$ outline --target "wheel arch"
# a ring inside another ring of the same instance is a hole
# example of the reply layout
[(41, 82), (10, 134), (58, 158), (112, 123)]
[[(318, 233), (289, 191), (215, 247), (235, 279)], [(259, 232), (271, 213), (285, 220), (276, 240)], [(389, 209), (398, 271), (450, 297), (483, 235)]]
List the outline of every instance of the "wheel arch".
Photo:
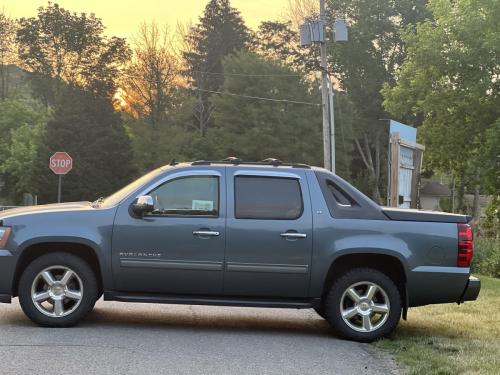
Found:
[(56, 241), (52, 240), (45, 240), (33, 241), (24, 245), (16, 264), (12, 287), (12, 296), (17, 296), (19, 283), (20, 278), (25, 268), (34, 260), (43, 255), (56, 252), (63, 252), (75, 255), (87, 262), (95, 273), (99, 289), (99, 295), (104, 291), (104, 286), (102, 262), (99, 256), (99, 252), (96, 245), (85, 241), (77, 241), (70, 239)]
[(333, 259), (327, 272), (324, 279), (321, 298), (322, 302), (330, 289), (336, 277), (349, 270), (355, 268), (372, 268), (382, 272), (392, 279), (400, 291), (403, 309), (403, 318), (406, 319), (406, 314), (408, 307), (408, 294), (406, 285), (407, 279), (407, 270), (405, 266), (405, 262), (396, 254), (390, 254), (379, 252), (374, 252), (367, 251), (363, 252), (357, 252), (340, 254)]

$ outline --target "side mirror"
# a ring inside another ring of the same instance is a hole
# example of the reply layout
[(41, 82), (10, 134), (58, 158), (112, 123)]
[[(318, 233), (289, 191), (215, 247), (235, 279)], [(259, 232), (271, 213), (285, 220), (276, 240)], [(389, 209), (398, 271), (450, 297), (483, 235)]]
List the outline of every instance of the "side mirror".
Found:
[(154, 202), (152, 197), (147, 195), (145, 196), (140, 196), (134, 204), (132, 204), (132, 209), (133, 213), (140, 217), (147, 213), (153, 212), (154, 208)]

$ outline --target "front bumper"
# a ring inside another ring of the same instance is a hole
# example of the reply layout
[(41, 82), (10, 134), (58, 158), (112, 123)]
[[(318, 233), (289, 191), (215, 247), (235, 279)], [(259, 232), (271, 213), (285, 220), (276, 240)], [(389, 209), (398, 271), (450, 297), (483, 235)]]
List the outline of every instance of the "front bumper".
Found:
[(4, 249), (0, 249), (0, 303), (10, 303), (12, 294), (12, 285), (14, 277), (14, 273), (16, 266), (16, 257), (14, 257), (11, 251)]
[(477, 299), (481, 288), (481, 284), (480, 279), (477, 278), (473, 276), (470, 276), (465, 289), (458, 303), (461, 303), (467, 301), (473, 301)]

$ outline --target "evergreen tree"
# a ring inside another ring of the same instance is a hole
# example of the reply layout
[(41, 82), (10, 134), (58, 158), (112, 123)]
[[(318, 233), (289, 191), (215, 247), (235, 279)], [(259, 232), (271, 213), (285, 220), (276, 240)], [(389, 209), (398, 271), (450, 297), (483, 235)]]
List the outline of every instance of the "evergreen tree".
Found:
[[(292, 70), (284, 67), (277, 61), (266, 60), (256, 55), (243, 52), (225, 59), (224, 72), (228, 73), (223, 88), (224, 94), (214, 98), (216, 109), (214, 114), (216, 127), (209, 136), (219, 139), (219, 156), (237, 156), (245, 160), (260, 160), (271, 157), (290, 162), (303, 162), (317, 165), (321, 164), (322, 152), (321, 108), (317, 89), (313, 89), (301, 76), (295, 76)], [(267, 75), (263, 77), (249, 76), (233, 76), (229, 74), (243, 70), (251, 75)], [(263, 97), (278, 100), (276, 101), (255, 99), (250, 97)], [(231, 95), (236, 93), (247, 97)], [(289, 101), (280, 102), (281, 98)]]
[(230, 6), (229, 0), (210, 0), (206, 7), (203, 15), (199, 20), (198, 24), (192, 27), (185, 43), (188, 48), (183, 54), (188, 66), (187, 72), (193, 84), (198, 90), (198, 101), (195, 112), (200, 133), (204, 135), (210, 123), (213, 107), (209, 99), (213, 91), (217, 91), (221, 88), (224, 81), (222, 61), (224, 57), (237, 51), (246, 48), (250, 40), (250, 33), (238, 11)]
[(258, 54), (271, 59), (280, 61), (281, 63), (294, 69), (306, 72), (316, 72), (320, 70), (319, 62), (320, 58), (319, 50), (315, 45), (301, 47), (299, 33), (292, 25), (291, 21), (284, 22), (274, 21), (265, 21), (260, 24), (253, 42), (252, 50)]
[(73, 159), (73, 170), (63, 178), (63, 200), (67, 201), (84, 200), (93, 200), (101, 196), (108, 195), (135, 177), (135, 171), (132, 166), (132, 152), (129, 139), (122, 124), (120, 114), (114, 111), (111, 102), (102, 100), (82, 90), (72, 88), (68, 88), (61, 97), (57, 100), (52, 119), (48, 121), (46, 130), (40, 139), (34, 170), (38, 173), (33, 178), (33, 184), (37, 191), (40, 203), (55, 202), (57, 195), (57, 177), (48, 168), (48, 162), (51, 155), (58, 150), (68, 152)]

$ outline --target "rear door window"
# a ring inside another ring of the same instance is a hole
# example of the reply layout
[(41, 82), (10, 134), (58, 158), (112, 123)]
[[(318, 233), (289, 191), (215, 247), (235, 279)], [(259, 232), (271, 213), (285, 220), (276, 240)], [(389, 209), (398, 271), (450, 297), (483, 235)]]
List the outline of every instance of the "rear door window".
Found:
[(235, 179), (235, 218), (240, 219), (295, 220), (299, 218), (303, 212), (303, 200), (299, 180), (293, 178), (250, 176), (237, 176)]

